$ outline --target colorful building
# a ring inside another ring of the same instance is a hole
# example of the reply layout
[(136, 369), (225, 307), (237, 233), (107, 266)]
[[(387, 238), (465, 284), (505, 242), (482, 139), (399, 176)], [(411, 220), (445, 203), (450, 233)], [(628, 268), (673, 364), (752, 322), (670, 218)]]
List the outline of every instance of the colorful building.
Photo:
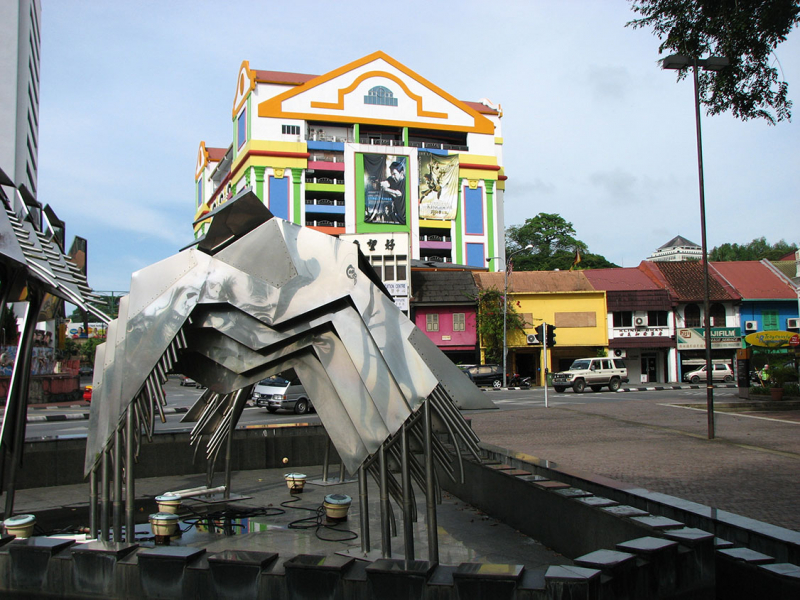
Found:
[(672, 381), (677, 375), (674, 308), (675, 304), (666, 284), (647, 275), (647, 267), (594, 269), (582, 271), (595, 289), (606, 291), (608, 308), (607, 322), (609, 346), (609, 355), (624, 360), (630, 381), (636, 383)]
[[(207, 225), (202, 216), (249, 187), (275, 216), (334, 235), (350, 235), (371, 253), (371, 260), (396, 277), (398, 264), (418, 259), (485, 267), (487, 257), (504, 255), (503, 191), (505, 178), (502, 158), (501, 108), (486, 99), (477, 102), (461, 101), (391, 57), (379, 51), (319, 76), (252, 69), (248, 61), (241, 63), (232, 104), (232, 142), (226, 149), (200, 143), (195, 174), (196, 238), (204, 235)], [(406, 296), (397, 296), (398, 304), (408, 303), (409, 271), (405, 268), (406, 280), (383, 280), (405, 285)]]
[(412, 285), (413, 295), (411, 299), (413, 310), (412, 318), (418, 328), (428, 336), (446, 356), (458, 364), (475, 364), (480, 362), (480, 352), (478, 344), (476, 299), (478, 295), (478, 290), (471, 272), (467, 270), (449, 269), (438, 270), (434, 268), (414, 267), (412, 271)]
[[(507, 343), (508, 349), (507, 362), (509, 371), (532, 377), (536, 384), (541, 384), (545, 367), (552, 372), (568, 368), (574, 359), (596, 356), (607, 348), (608, 342), (606, 323), (607, 307), (605, 291), (595, 290), (582, 271), (531, 272), (512, 272), (508, 279), (508, 296), (525, 322), (524, 332), (509, 332)], [(505, 283), (502, 273), (473, 272), (478, 289), (484, 290), (495, 288), (503, 292)], [(535, 333), (535, 326), (545, 323), (555, 326), (555, 345), (549, 346), (545, 360), (543, 345), (537, 341), (533, 343), (529, 336)]]

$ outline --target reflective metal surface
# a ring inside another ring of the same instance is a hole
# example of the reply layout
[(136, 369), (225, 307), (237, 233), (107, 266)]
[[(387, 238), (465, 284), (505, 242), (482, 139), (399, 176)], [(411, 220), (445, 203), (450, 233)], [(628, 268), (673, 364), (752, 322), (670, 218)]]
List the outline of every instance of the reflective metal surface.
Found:
[[(153, 423), (165, 400), (161, 388), (168, 372), (185, 373), (208, 388), (183, 420), (197, 422), (191, 437), (193, 444), (205, 443), (209, 480), (222, 447), (229, 458), (231, 438), (252, 385), (270, 375), (293, 369), (307, 390), (343, 464), (350, 473), (368, 473), (384, 482), (386, 496), (410, 507), (412, 479), (427, 496), (437, 496), (429, 463), (421, 463), (413, 454), (426, 451), (448, 477), (462, 475), (461, 449), (477, 454), (477, 441), (457, 408), (486, 408), (494, 406), (396, 306), (390, 297), (370, 279), (376, 279), (356, 245), (275, 218), (257, 207), (248, 193), (216, 210), (208, 233), (200, 244), (133, 274), (130, 295), (121, 302), (119, 317), (109, 325), (107, 341), (97, 355), (85, 472), (94, 472), (128, 411), (134, 410), (134, 436), (128, 435), (127, 444), (152, 433)], [(427, 428), (448, 433), (456, 448), (446, 448)], [(387, 467), (387, 461), (405, 465), (399, 481)], [(432, 417), (423, 420), (418, 409), (426, 402), (432, 405)], [(406, 509), (404, 518), (417, 518)]]
[(0, 493), (7, 486), (5, 517), (13, 516), (16, 469), (21, 466), (28, 400), (28, 382), (36, 321), (52, 319), (60, 303), (52, 301), (56, 298), (68, 301), (106, 323), (111, 319), (89, 302), (99, 299), (92, 291), (79, 264), (64, 253), (57, 231), (62, 230), (63, 224), (49, 205), (42, 207), (24, 186), (16, 188), (6, 174), (0, 171), (0, 277), (0, 312), (11, 302), (26, 302), (25, 324), (22, 331), (8, 394), (0, 438)]

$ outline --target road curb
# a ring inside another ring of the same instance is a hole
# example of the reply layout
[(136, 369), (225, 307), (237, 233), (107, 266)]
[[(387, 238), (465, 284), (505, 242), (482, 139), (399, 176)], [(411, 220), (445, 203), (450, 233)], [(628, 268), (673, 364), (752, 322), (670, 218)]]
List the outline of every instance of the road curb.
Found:
[[(84, 412), (82, 413), (48, 415), (28, 415), (26, 421), (28, 423), (55, 422), (59, 422), (77, 420), (89, 420), (89, 412)], [(188, 412), (189, 407), (168, 407), (163, 410), (164, 414), (182, 414)], [(81, 406), (77, 406), (74, 408), (85, 408)]]

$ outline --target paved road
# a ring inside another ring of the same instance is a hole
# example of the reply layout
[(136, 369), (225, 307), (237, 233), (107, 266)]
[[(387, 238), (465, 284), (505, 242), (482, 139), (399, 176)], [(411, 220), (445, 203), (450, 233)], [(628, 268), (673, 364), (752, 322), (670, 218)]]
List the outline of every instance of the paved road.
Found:
[[(502, 399), (502, 404), (514, 406), (508, 410), (474, 412), (470, 415), (474, 429), (483, 441), (552, 461), (564, 466), (597, 474), (795, 530), (800, 530), (800, 429), (800, 415), (795, 411), (767, 413), (757, 412), (739, 413), (715, 412), (716, 438), (707, 439), (707, 418), (705, 410), (705, 392), (683, 391), (618, 394), (625, 399), (620, 402), (607, 401), (584, 394), (575, 399), (565, 395), (547, 409), (534, 398), (526, 408), (514, 400)], [(737, 399), (720, 391), (714, 397), (720, 404)]]

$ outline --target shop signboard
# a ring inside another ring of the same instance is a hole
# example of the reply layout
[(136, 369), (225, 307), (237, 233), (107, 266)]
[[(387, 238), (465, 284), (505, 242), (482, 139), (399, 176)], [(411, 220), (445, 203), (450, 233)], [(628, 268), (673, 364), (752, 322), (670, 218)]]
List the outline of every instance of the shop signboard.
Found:
[(791, 346), (796, 346), (800, 345), (800, 334), (786, 331), (774, 330), (762, 331), (749, 334), (745, 338), (745, 342), (754, 346), (772, 348), (783, 348)]
[[(739, 327), (711, 327), (710, 331), (711, 343), (712, 349), (737, 349), (741, 347), (741, 331)], [(688, 350), (705, 349), (705, 332), (704, 328), (686, 328), (677, 330), (677, 351)]]

